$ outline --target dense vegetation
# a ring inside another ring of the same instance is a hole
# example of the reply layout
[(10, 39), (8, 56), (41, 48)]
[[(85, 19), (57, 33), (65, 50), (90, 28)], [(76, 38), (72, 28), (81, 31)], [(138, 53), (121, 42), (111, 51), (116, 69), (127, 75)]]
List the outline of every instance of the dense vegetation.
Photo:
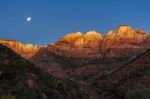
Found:
[(126, 95), (126, 98), (129, 99), (149, 99), (150, 97), (150, 88), (149, 87), (147, 88), (138, 88), (131, 90), (128, 91)]

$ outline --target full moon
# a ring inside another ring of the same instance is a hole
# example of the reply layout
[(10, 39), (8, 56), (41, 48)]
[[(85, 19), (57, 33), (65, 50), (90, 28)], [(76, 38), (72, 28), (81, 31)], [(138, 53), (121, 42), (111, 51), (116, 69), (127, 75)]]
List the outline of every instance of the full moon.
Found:
[(32, 19), (32, 17), (27, 17), (26, 20), (28, 22), (30, 22)]

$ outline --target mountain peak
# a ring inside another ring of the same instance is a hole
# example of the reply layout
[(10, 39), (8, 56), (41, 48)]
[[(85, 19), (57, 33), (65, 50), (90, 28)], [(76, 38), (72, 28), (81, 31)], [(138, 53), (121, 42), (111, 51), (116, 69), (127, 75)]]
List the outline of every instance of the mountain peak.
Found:
[(54, 44), (55, 45), (56, 43), (56, 45), (61, 43), (62, 45), (62, 41), (64, 43), (65, 42), (72, 45), (72, 46), (79, 47), (86, 47), (84, 46), (89, 47), (97, 46), (99, 43), (101, 39), (102, 41), (103, 37), (100, 33), (99, 33), (95, 31), (90, 31), (88, 32), (87, 32), (84, 34), (80, 32), (72, 33), (70, 33), (61, 38), (62, 39)]
[(119, 33), (124, 33), (129, 31), (133, 31), (133, 28), (131, 26), (127, 25), (121, 25), (117, 28), (116, 32)]
[(85, 40), (92, 41), (99, 41), (103, 39), (103, 36), (99, 33), (95, 31), (91, 31), (87, 32), (84, 36)]
[(97, 34), (101, 34), (95, 31), (89, 31), (84, 35), (90, 35), (93, 34), (91, 35)]
[(115, 31), (109, 31), (106, 36), (109, 36), (109, 38), (133, 38), (135, 36), (136, 32), (135, 31), (131, 26), (127, 25), (121, 25), (118, 27), (117, 28)]
[(61, 41), (69, 41), (73, 40), (79, 36), (80, 36), (84, 35), (80, 32), (75, 32), (77, 33), (70, 33), (66, 35), (61, 38)]

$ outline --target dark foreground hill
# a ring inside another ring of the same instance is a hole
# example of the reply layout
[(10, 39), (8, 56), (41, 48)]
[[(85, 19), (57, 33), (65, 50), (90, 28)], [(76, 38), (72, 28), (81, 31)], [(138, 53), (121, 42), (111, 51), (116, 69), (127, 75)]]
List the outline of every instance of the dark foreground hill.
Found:
[(71, 81), (66, 79), (59, 79), (55, 77), (51, 76), (37, 68), (32, 64), (27, 61), (23, 58), (22, 58), (17, 54), (15, 53), (10, 49), (2, 45), (0, 45), (0, 99), (96, 99), (94, 93), (93, 93), (88, 89), (82, 86), (82, 87)]

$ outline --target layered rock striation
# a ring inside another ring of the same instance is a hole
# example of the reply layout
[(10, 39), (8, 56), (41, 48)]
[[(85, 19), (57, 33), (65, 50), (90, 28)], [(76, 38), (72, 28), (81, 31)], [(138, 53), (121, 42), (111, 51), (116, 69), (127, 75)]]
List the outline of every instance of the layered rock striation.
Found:
[(18, 42), (14, 40), (0, 40), (0, 44), (6, 45), (6, 46), (10, 48), (14, 51), (19, 54), (23, 57), (28, 58), (32, 57), (35, 53), (37, 53), (40, 48), (40, 46), (36, 45), (29, 44), (25, 44)]

